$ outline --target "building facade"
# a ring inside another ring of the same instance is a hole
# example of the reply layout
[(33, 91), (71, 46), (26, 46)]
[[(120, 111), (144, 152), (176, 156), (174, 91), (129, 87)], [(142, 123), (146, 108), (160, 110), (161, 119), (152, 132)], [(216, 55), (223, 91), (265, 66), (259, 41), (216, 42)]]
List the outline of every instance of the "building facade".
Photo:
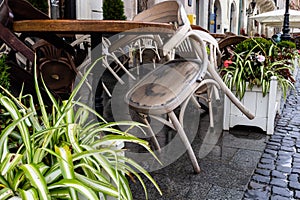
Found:
[[(272, 27), (266, 27), (253, 20), (249, 19), (251, 16), (262, 13), (275, 10), (276, 9), (284, 9), (286, 0), (179, 0), (183, 4), (192, 23), (196, 24), (214, 33), (221, 33), (230, 32), (236, 34), (245, 34), (251, 36), (258, 34), (263, 34), (269, 37), (280, 29)], [(102, 0), (76, 0), (76, 15), (78, 19), (103, 19), (102, 4)], [(155, 4), (167, 0), (124, 0), (124, 10), (128, 20), (130, 20), (138, 13), (145, 9), (149, 8)], [(300, 10), (300, 0), (290, 0), (290, 8)]]

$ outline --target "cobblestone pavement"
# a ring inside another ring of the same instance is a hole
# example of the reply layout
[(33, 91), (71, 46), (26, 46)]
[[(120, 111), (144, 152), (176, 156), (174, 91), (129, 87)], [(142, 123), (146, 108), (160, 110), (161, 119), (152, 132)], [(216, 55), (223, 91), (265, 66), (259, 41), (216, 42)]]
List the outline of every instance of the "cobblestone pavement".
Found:
[[(245, 200), (256, 199), (260, 200), (272, 199), (270, 200), (300, 199), (300, 103), (300, 96), (298, 95), (300, 91), (300, 86), (299, 81), (296, 84), (296, 90), (289, 95), (286, 101), (284, 109), (278, 119), (274, 134), (269, 139), (266, 143), (266, 147), (254, 172), (249, 183), (243, 199)], [(298, 74), (297, 80), (299, 80), (299, 72)]]

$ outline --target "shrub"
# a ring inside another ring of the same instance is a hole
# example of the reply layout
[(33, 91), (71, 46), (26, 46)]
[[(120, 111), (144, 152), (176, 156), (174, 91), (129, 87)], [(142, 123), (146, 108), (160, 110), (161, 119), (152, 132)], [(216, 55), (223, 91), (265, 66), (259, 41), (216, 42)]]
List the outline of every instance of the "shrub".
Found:
[[(10, 88), (10, 75), (9, 71), (8, 71), (10, 67), (6, 64), (6, 56), (7, 55), (3, 54), (2, 55), (0, 58), (0, 85), (7, 90), (11, 89)], [(7, 113), (3, 106), (0, 103), (0, 133), (7, 125), (7, 124), (11, 123), (11, 118)], [(2, 92), (0, 89), (0, 93)]]
[(282, 48), (286, 48), (295, 49), (296, 48), (296, 44), (294, 42), (290, 41), (289, 41), (283, 40), (285, 41), (282, 41), (278, 43), (277, 44), (278, 47), (282, 49)]
[(103, 19), (108, 20), (126, 20), (126, 16), (124, 14), (124, 4), (122, 0), (104, 0), (103, 3)]
[[(260, 38), (258, 37), (256, 38), (251, 38), (247, 39), (240, 43), (236, 45), (236, 47), (234, 51), (239, 54), (240, 53), (245, 52), (249, 52), (251, 49), (253, 52), (257, 52), (263, 50), (267, 52), (271, 47), (273, 43), (272, 42), (271, 40), (268, 40), (264, 38)], [(259, 45), (259, 46), (257, 45), (258, 43)]]

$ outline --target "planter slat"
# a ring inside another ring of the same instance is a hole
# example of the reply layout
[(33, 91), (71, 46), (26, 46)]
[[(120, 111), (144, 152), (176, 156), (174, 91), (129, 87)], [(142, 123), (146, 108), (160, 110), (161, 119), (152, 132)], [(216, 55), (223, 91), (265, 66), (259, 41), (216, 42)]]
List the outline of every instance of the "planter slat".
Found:
[(242, 102), (251, 112), (255, 114), (255, 118), (252, 120), (250, 120), (239, 111), (234, 104), (233, 105), (225, 95), (224, 102), (224, 111), (223, 126), (223, 130), (228, 130), (233, 127), (237, 125), (255, 126), (260, 128), (268, 134), (273, 134), (274, 128), (274, 122), (276, 114), (279, 110), (279, 107), (281, 99), (281, 92), (277, 92), (277, 82), (276, 77), (272, 77), (270, 85), (270, 91), (264, 98), (262, 93), (261, 88), (254, 87), (250, 92), (250, 90), (246, 91), (245, 95), (242, 100)]

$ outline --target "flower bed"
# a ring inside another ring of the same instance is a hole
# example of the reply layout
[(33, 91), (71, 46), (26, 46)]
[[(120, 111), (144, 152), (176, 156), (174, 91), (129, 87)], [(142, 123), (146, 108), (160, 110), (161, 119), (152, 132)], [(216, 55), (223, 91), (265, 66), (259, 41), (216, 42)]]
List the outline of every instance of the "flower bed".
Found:
[(293, 84), (295, 81), (293, 76), (296, 71), (297, 62), (293, 62), (298, 58), (298, 53), (293, 43), (285, 41), (277, 44), (263, 38), (250, 38), (238, 44), (235, 49), (231, 51), (231, 55), (223, 58), (224, 60), (220, 73), (224, 81), (230, 89), (231, 89), (247, 108), (255, 114), (255, 119), (251, 120), (247, 119), (225, 96), (224, 105), (224, 112), (223, 129), (228, 130), (236, 125), (246, 125), (259, 127), (269, 134), (273, 134), (275, 116), (280, 110), (282, 102), (282, 95), (285, 99), (287, 92), (294, 88)]

